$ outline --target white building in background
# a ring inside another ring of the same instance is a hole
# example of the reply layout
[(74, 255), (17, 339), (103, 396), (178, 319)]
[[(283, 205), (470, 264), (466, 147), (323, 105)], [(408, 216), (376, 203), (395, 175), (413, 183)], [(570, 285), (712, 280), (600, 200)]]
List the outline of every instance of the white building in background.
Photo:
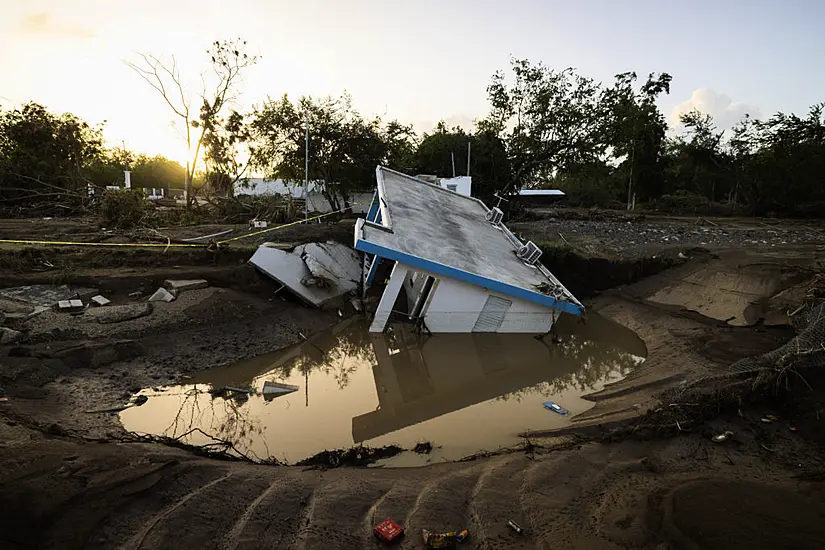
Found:
[[(253, 196), (268, 195), (278, 195), (298, 200), (304, 200), (304, 186), (302, 182), (291, 182), (281, 179), (257, 178), (245, 178), (235, 184), (235, 195), (249, 195)], [(321, 192), (320, 187), (316, 182), (309, 182), (307, 203), (309, 212), (326, 213), (331, 212), (333, 208)], [(368, 211), (373, 193), (354, 193), (350, 198), (353, 212), (362, 214)]]
[(472, 184), (472, 176), (459, 176), (451, 178), (442, 178), (430, 175), (417, 175), (416, 178), (439, 186), (450, 191), (466, 196), (471, 196)]
[(522, 243), (501, 222), (503, 214), (498, 208), (490, 210), (481, 201), (418, 178), (408, 176), (379, 166), (376, 171), (378, 188), (366, 218), (357, 220), (355, 228), (355, 248), (365, 254), (363, 284), (365, 289), (371, 284), (381, 263), (392, 265), (391, 273), (376, 312), (370, 332), (383, 332), (391, 315), (397, 313), (398, 297), (403, 289), (406, 296), (406, 315), (435, 333), (503, 332), (540, 334), (549, 331), (561, 311), (581, 316), (584, 307), (539, 260), (541, 252), (533, 243)]

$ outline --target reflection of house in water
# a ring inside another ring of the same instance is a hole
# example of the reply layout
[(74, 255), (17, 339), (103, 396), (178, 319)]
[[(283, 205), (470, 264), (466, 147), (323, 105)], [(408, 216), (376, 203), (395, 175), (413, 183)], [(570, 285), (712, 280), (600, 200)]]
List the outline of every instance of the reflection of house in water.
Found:
[(532, 336), (513, 334), (461, 334), (441, 335), (425, 338), (402, 329), (387, 335), (371, 335), (377, 363), (373, 369), (379, 404), (377, 410), (352, 418), (353, 440), (358, 443), (485, 401), (545, 382), (562, 387), (575, 383), (595, 382), (611, 370), (622, 370), (624, 374), (635, 362), (635, 358), (646, 355), (645, 345), (634, 333), (619, 325), (593, 315), (589, 324), (583, 325), (570, 316), (565, 316), (557, 322), (561, 340), (558, 344), (548, 344)]
[[(352, 417), (351, 425), (353, 441), (359, 443), (495, 398), (515, 399), (522, 390), (551, 394), (563, 393), (573, 387), (583, 391), (606, 379), (626, 374), (646, 352), (644, 344), (633, 332), (593, 313), (585, 323), (578, 317), (563, 315), (554, 326), (555, 337), (538, 338), (523, 334), (476, 333), (424, 336), (414, 332), (409, 325), (396, 326), (392, 333), (368, 334), (366, 324), (354, 318), (315, 335), (302, 344), (226, 367), (208, 370), (195, 375), (192, 382), (260, 389), (265, 380), (291, 380), (305, 396), (305, 406), (329, 405), (329, 398), (312, 400), (312, 374), (320, 370), (338, 381), (338, 390), (347, 391), (347, 368), (371, 368), (378, 401), (378, 409)], [(372, 400), (371, 384), (367, 383), (344, 399)]]

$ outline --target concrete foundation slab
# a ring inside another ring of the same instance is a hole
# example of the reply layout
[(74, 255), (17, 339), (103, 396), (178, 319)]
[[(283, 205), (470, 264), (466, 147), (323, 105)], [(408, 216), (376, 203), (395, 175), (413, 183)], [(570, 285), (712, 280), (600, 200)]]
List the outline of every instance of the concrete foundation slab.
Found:
[(153, 311), (153, 304), (146, 302), (142, 303), (111, 306), (104, 308), (87, 310), (85, 317), (95, 320), (99, 323), (104, 324), (114, 323), (126, 321), (150, 315)]

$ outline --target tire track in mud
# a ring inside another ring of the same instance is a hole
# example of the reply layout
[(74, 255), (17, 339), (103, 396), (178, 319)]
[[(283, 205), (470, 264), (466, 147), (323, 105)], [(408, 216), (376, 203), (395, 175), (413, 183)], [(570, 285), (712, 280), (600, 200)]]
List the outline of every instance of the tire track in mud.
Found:
[(179, 500), (149, 521), (132, 540), (128, 542), (123, 546), (123, 550), (139, 550), (148, 536), (158, 523), (165, 519), (190, 500), (196, 497), (203, 492), (220, 483), (228, 479), (234, 474), (231, 470), (228, 473), (188, 493)]

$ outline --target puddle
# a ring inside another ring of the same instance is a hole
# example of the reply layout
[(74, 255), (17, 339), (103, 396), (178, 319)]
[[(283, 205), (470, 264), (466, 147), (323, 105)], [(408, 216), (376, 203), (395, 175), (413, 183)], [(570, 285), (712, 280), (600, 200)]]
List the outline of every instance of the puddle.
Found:
[[(176, 437), (197, 428), (232, 443), (245, 454), (261, 459), (272, 457), (292, 464), (326, 450), (346, 448), (361, 444), (376, 448), (395, 444), (407, 450), (422, 442), (433, 442), (433, 451), (427, 455), (407, 453), (383, 462), (388, 465), (418, 465), (428, 462), (459, 459), (483, 451), (493, 451), (521, 443), (520, 432), (569, 426), (572, 417), (594, 406), (581, 397), (625, 376), (647, 355), (645, 345), (631, 330), (591, 313), (586, 324), (566, 314), (557, 322), (555, 335), (541, 340), (528, 335), (492, 334), (415, 335), (408, 326), (397, 326), (385, 334), (369, 334), (363, 319), (351, 319), (296, 346), (224, 367), (202, 371), (188, 384), (141, 391), (150, 398), (143, 406), (124, 410), (119, 417), (127, 430)], [(209, 391), (226, 386), (254, 390), (252, 395), (229, 392), (217, 397)], [(543, 408), (544, 401), (553, 401), (570, 411), (567, 417)], [(194, 445), (210, 442), (197, 431), (184, 439)]]

